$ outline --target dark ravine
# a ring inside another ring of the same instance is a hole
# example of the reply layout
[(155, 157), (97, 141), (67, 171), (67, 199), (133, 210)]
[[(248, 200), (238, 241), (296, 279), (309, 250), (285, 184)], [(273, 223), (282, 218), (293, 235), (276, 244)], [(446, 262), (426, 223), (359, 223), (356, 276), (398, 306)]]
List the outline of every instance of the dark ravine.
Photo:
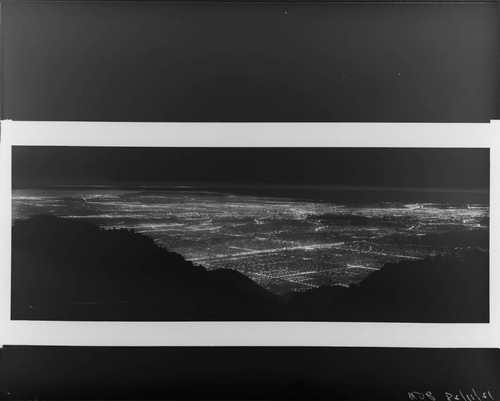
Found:
[[(16, 221), (12, 229), (12, 320), (174, 321), (198, 320), (233, 321), (387, 321), (402, 322), (489, 322), (489, 253), (478, 248), (487, 248), (487, 238), (480, 237), (480, 241), (465, 238), (476, 246), (458, 256), (392, 264), (388, 264), (358, 285), (352, 285), (348, 288), (337, 286), (322, 287), (302, 293), (292, 293), (282, 296), (272, 294), (239, 272), (225, 269), (209, 271), (186, 260), (180, 255), (157, 246), (151, 238), (126, 230), (105, 230), (88, 223), (47, 216), (36, 216), (28, 220)], [(444, 238), (448, 242), (456, 239)]]

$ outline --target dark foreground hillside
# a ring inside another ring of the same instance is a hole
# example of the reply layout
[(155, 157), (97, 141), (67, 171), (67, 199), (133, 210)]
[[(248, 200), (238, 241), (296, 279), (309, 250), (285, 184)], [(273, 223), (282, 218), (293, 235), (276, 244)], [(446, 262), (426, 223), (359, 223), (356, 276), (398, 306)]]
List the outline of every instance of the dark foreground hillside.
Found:
[(463, 322), (489, 322), (489, 256), (487, 252), (473, 251), (468, 253), (462, 258), (439, 258), (412, 262), (408, 261), (385, 265), (382, 269), (373, 273), (358, 285), (352, 285), (347, 289), (332, 287), (322, 287), (292, 296), (290, 309), (299, 316), (306, 316), (308, 320), (404, 322), (421, 322), (448, 323)]
[(292, 320), (351, 321), (462, 322), (489, 322), (489, 252), (473, 250), (460, 257), (388, 264), (359, 284), (346, 288), (338, 286), (323, 287), (302, 293), (292, 293), (281, 297), (273, 295), (240, 273), (232, 270), (208, 271), (187, 261), (180, 255), (158, 247), (152, 239), (128, 230), (103, 230), (92, 224), (47, 216), (38, 216), (28, 220), (15, 222), (12, 231), (12, 318), (24, 320)]
[(187, 261), (180, 255), (159, 247), (148, 237), (126, 230), (104, 230), (88, 223), (45, 216), (38, 216), (26, 221), (16, 221), (12, 233), (12, 317), (16, 319), (83, 320), (242, 320), (270, 319), (276, 316), (276, 301), (274, 297), (245, 276), (235, 271), (226, 270), (210, 272)]

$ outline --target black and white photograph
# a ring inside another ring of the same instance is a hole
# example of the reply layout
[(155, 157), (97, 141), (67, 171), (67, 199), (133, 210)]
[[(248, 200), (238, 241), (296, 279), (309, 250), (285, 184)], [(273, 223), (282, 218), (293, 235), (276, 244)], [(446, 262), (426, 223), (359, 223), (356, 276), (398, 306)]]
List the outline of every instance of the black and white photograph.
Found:
[(284, 321), (489, 323), (489, 202), (490, 152), (489, 148), (237, 147), (160, 147), (12, 146), (12, 259), (11, 318), (17, 320), (164, 321)]
[(0, 400), (197, 400), (494, 401), (500, 399), (500, 260), (499, 245), (500, 145), (500, 9), (498, 0), (281, 0), (137, 1), (5, 0), (1, 2), (0, 147)]

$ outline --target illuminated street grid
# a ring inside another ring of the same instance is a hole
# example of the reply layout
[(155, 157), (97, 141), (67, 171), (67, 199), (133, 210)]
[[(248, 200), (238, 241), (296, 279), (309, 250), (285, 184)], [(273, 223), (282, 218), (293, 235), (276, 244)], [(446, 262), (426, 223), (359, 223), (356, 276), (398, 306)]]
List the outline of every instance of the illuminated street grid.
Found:
[(410, 240), (426, 234), (465, 230), (488, 229), (481, 223), (489, 214), (489, 207), (478, 205), (398, 204), (390, 203), (367, 205), (343, 205), (326, 202), (230, 195), (207, 192), (182, 190), (158, 192), (122, 191), (107, 189), (81, 191), (69, 190), (13, 190), (13, 219), (24, 218), (37, 214), (52, 214), (63, 217), (88, 220), (107, 228), (128, 228), (151, 237), (160, 245), (181, 254), (186, 258), (209, 269), (228, 268), (240, 271), (264, 287), (276, 293), (302, 291), (324, 285), (357, 283), (387, 262), (416, 259), (449, 252), (449, 249), (418, 245)]

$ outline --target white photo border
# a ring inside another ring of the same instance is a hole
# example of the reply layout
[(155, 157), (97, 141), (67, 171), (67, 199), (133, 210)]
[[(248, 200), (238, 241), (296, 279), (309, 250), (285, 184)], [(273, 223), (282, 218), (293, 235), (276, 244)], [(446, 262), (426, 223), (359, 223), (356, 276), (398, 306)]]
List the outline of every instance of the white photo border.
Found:
[[(495, 347), (500, 347), (500, 253), (496, 250), (499, 243), (500, 214), (498, 214), (500, 190), (500, 121), (483, 124), (344, 123), (146, 123), (112, 122), (25, 122), (3, 121), (0, 148), (0, 345), (120, 346), (301, 346), (386, 347)], [(11, 269), (11, 147), (16, 145), (38, 146), (217, 147), (473, 147), (490, 148), (490, 323), (471, 324), (300, 322), (84, 322), (62, 321), (18, 321), (10, 319)]]

